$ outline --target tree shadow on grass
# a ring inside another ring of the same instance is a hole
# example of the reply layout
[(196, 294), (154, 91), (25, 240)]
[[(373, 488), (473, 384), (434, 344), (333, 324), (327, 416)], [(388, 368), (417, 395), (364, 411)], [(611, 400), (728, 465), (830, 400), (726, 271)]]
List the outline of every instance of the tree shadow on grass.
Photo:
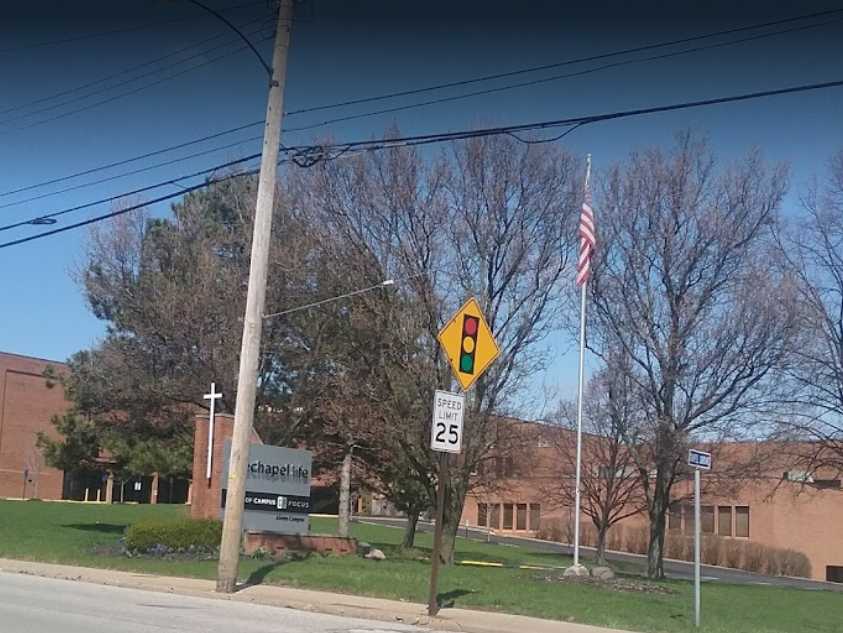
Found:
[(86, 524), (68, 524), (62, 525), (59, 527), (90, 532), (96, 532), (108, 534), (123, 534), (127, 526), (123, 524), (95, 523), (88, 523)]

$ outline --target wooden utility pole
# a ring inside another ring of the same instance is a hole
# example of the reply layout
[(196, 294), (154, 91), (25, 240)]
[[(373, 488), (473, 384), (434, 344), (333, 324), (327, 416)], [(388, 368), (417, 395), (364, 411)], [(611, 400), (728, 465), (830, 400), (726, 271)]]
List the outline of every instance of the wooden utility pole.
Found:
[(279, 10), (273, 55), (254, 224), (247, 299), (243, 330), (227, 490), (216, 590), (220, 592), (231, 593), (235, 590), (238, 573), (249, 447), (253, 423), (263, 315), (264, 311), (270, 238), (283, 110), (283, 101), (292, 18), (293, 0), (281, 0)]
[(432, 552), (428, 607), (428, 614), (433, 617), (439, 612), (440, 608), (438, 601), (438, 577), (439, 573), (444, 523), (444, 512), (446, 493), (446, 487), (449, 476), (449, 470), (450, 454), (443, 451), (440, 456), (438, 484), (437, 491), (437, 502), (433, 548)]
[(350, 495), (351, 479), (352, 457), (352, 448), (348, 446), (344, 455), (341, 470), (338, 516), (338, 528), (337, 532), (338, 536), (346, 538), (349, 536), (350, 510)]

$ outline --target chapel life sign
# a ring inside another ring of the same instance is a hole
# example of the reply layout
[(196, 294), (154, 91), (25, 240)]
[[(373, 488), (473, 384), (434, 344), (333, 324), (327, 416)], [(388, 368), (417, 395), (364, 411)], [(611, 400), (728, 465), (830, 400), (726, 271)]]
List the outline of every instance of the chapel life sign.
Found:
[[(311, 483), (312, 455), (310, 451), (266, 445), (251, 445), (249, 451), (243, 521), (243, 529), (247, 531), (286, 534), (309, 534), (309, 515), (311, 508), (310, 487)], [(231, 443), (229, 439), (224, 443), (223, 485), (227, 487)], [(221, 498), (221, 518), (225, 509), (227, 489), (223, 486)]]

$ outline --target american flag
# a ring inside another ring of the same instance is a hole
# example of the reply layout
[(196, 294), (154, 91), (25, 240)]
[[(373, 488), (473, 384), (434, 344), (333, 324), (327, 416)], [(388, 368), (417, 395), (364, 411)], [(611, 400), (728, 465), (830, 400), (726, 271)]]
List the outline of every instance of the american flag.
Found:
[(581, 212), (579, 228), (580, 244), (579, 256), (577, 266), (576, 286), (580, 287), (587, 283), (591, 269), (591, 261), (596, 245), (594, 215), (592, 207), (592, 198), (590, 188), (587, 184)]

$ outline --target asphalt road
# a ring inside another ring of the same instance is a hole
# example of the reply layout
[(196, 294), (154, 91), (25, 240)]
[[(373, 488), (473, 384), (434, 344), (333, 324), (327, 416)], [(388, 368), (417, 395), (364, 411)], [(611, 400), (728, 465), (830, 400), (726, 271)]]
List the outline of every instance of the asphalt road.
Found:
[[(843, 592), (843, 584), (819, 582), (810, 580), (766, 576), (743, 571), (702, 565), (701, 570), (701, 577), (704, 582), (720, 582), (736, 584), (748, 584), (797, 588), (809, 590), (823, 590)], [(573, 555), (573, 548), (567, 545), (533, 539), (515, 538), (497, 535), (490, 535), (484, 530), (460, 528), (459, 535), (496, 544), (526, 546), (537, 551)], [(693, 563), (665, 561), (665, 574), (672, 579), (694, 580)], [(639, 566), (643, 573), (646, 561), (643, 556), (621, 553), (608, 553), (607, 558), (611, 561), (628, 563)], [(405, 523), (403, 519), (367, 517), (359, 517), (357, 520), (404, 528)], [(420, 521), (418, 526), (421, 531), (433, 531), (433, 523)], [(586, 552), (593, 553), (593, 548), (581, 548)]]
[(248, 603), (168, 594), (0, 572), (0, 631), (6, 633), (288, 633), (430, 633), (429, 629), (320, 614)]

